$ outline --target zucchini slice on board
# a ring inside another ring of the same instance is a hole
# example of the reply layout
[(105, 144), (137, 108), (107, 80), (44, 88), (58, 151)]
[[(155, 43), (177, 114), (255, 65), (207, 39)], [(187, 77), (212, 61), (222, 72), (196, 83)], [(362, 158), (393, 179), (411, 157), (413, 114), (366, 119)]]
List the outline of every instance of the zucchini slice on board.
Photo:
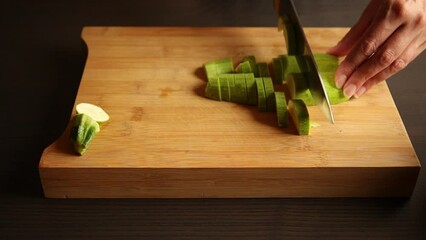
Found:
[(76, 105), (76, 110), (77, 114), (86, 114), (100, 124), (104, 123), (108, 121), (110, 117), (109, 116), (101, 107), (88, 103), (80, 103)]
[(234, 91), (231, 97), (231, 100), (234, 102), (243, 104), (247, 104), (248, 100), (247, 87), (245, 78), (245, 74), (235, 74), (234, 77), (234, 85), (235, 83)]
[(300, 99), (304, 101), (306, 105), (310, 106), (315, 105), (315, 102), (311, 94), (306, 81), (304, 74), (300, 73), (293, 73), (288, 76), (286, 83), (289, 94), (290, 99)]
[(289, 114), (288, 113), (287, 106), (286, 97), (284, 92), (276, 92), (274, 93), (275, 99), (275, 103), (276, 107), (277, 117), (278, 126), (281, 127), (285, 128), (288, 127)]
[(247, 73), (244, 75), (245, 77), (247, 92), (247, 104), (250, 105), (256, 105), (258, 102), (258, 95), (256, 81), (253, 73)]
[(257, 88), (258, 104), (258, 110), (261, 112), (266, 112), (267, 110), (267, 106), (265, 90), (263, 80), (262, 78), (255, 78)]
[(221, 93), (221, 97), (222, 101), (230, 101), (231, 97), (230, 88), (229, 90), (228, 76), (222, 74), (217, 78), (219, 78), (219, 82)]
[(221, 101), (221, 90), (219, 81), (217, 77), (215, 78), (211, 78), (208, 82), (205, 91), (205, 96), (208, 98), (216, 100)]
[(309, 135), (311, 126), (310, 127), (310, 122), (309, 113), (307, 108), (303, 100), (299, 99), (290, 99), (288, 105), (288, 111), (297, 129), (299, 135)]
[(230, 73), (234, 72), (234, 70), (232, 58), (228, 57), (220, 60), (213, 61), (203, 64), (204, 69), (206, 73), (208, 81), (209, 80), (218, 77), (218, 75), (226, 73)]
[(243, 61), (248, 61), (250, 65), (252, 70), (255, 77), (258, 77), (259, 73), (258, 75), (258, 70), (256, 64), (256, 60), (255, 56), (251, 55), (245, 57), (244, 56)]
[(274, 112), (275, 110), (275, 103), (274, 90), (274, 86), (271, 78), (269, 77), (263, 77), (262, 79), (263, 81), (266, 99), (266, 103), (267, 107), (266, 106), (266, 111), (270, 112)]
[(251, 73), (253, 72), (252, 67), (250, 63), (251, 62), (247, 60), (242, 62), (236, 67), (235, 71), (238, 73)]

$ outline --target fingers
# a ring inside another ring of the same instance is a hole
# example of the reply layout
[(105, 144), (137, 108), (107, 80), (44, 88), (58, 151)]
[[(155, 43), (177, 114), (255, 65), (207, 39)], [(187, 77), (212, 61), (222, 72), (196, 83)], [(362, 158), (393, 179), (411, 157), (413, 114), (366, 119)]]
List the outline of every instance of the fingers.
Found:
[(401, 70), (407, 66), (411, 62), (421, 53), (426, 49), (426, 42), (422, 42), (424, 43), (417, 47), (408, 47), (406, 51), (388, 67), (384, 69), (368, 80), (362, 86), (358, 88), (353, 96), (356, 98), (359, 98), (375, 85), (387, 79)]
[(344, 93), (348, 98), (354, 95), (358, 97), (365, 93), (371, 86), (394, 74), (403, 68), (425, 49), (421, 47), (426, 40), (426, 30), (425, 1), (381, 0), (382, 5), (376, 11), (373, 21), (355, 46), (340, 65), (336, 72), (335, 79), (337, 87), (344, 87)]
[[(350, 97), (355, 94), (364, 83), (386, 68), (392, 67), (395, 63), (401, 63), (400, 55), (404, 52), (415, 37), (410, 36), (408, 35), (419, 34), (407, 27), (400, 27), (386, 40), (378, 50), (373, 52), (374, 54), (366, 60), (362, 59), (350, 60), (346, 63), (359, 65), (358, 69), (351, 69), (346, 66), (343, 66), (343, 71), (353, 71), (344, 85), (344, 95)], [(348, 74), (348, 72), (344, 72), (343, 74)]]
[(338, 56), (342, 56), (347, 55), (352, 48), (356, 45), (358, 41), (366, 30), (370, 25), (373, 19), (378, 7), (379, 7), (380, 1), (372, 0), (368, 5), (362, 14), (358, 21), (342, 39), (336, 46), (328, 50), (327, 53)]
[[(391, 35), (400, 27), (401, 23), (389, 23), (388, 20), (379, 15), (377, 16), (358, 44), (351, 51), (340, 65), (336, 73), (336, 87), (342, 87), (356, 69), (360, 67), (361, 64), (368, 60)], [(385, 61), (388, 61), (385, 56)], [(388, 56), (393, 53), (389, 53)]]

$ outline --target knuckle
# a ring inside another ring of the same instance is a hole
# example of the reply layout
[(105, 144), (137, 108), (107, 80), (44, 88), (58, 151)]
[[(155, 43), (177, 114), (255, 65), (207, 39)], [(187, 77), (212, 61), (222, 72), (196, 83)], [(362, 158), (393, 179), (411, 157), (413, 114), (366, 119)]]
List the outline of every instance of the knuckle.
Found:
[(426, 27), (426, 14), (418, 14), (414, 19), (414, 24), (416, 28), (422, 28)]
[(361, 46), (361, 53), (366, 56), (368, 57), (372, 55), (375, 52), (376, 48), (376, 44), (374, 40), (370, 40), (368, 39), (363, 42)]
[(389, 66), (393, 62), (395, 58), (395, 54), (393, 50), (388, 49), (384, 51), (379, 58), (379, 61), (380, 65), (385, 66)]
[(401, 70), (406, 67), (407, 63), (407, 61), (401, 58), (400, 58), (396, 60), (395, 60), (391, 66), (391, 72), (397, 72)]
[(394, 0), (390, 7), (391, 14), (392, 13), (395, 17), (400, 18), (404, 18), (406, 17), (408, 13), (407, 8), (407, 1), (403, 0)]

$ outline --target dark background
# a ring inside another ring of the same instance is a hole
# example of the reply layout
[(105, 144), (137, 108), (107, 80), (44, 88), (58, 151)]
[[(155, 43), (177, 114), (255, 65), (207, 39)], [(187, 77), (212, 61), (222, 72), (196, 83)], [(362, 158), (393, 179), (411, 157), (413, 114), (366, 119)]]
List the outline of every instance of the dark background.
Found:
[[(236, 0), (232, 1), (218, 0), (164, 0), (146, 1), (142, 0), (90, 1), (77, 0), (71, 1), (46, 1), (2, 0), (0, 4), (0, 168), (0, 239), (247, 239), (422, 239), (426, 232), (426, 180), (422, 169), (415, 191), (410, 199), (94, 199), (71, 199), (63, 200), (43, 198), (37, 167), (43, 149), (63, 131), (69, 119), (88, 52), (80, 38), (82, 26), (275, 26), (276, 20), (272, 7), (272, 0)], [(424, 76), (426, 57), (424, 53), (404, 70), (387, 81), (409, 135), (420, 160), (424, 164), (426, 160), (426, 85)], [(351, 27), (356, 21), (368, 1), (296, 0), (296, 4), (304, 26)]]

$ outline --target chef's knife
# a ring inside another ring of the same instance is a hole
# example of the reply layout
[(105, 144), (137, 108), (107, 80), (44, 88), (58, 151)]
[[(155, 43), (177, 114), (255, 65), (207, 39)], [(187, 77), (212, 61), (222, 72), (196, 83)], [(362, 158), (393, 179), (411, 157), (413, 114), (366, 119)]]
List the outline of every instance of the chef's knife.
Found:
[(282, 29), (285, 38), (288, 54), (295, 55), (301, 70), (308, 80), (309, 89), (314, 100), (326, 117), (334, 124), (334, 118), (329, 100), (324, 88), (323, 82), (308, 42), (300, 22), (296, 9), (292, 0), (275, 0), (275, 9), (278, 15), (279, 25), (279, 29)]

